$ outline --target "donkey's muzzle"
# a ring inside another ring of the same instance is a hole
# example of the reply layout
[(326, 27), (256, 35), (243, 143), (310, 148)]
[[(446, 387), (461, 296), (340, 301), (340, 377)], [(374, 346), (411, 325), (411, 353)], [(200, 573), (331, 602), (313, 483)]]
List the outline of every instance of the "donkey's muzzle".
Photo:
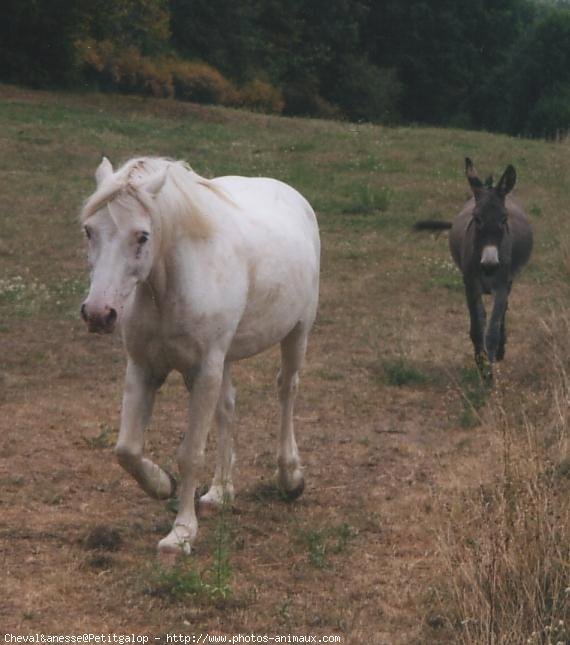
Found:
[(483, 248), (481, 258), (481, 267), (484, 273), (488, 275), (492, 275), (499, 265), (499, 259), (498, 248), (494, 245), (488, 245)]
[(486, 276), (491, 276), (495, 273), (499, 266), (498, 264), (482, 264), (481, 266), (483, 274)]
[(86, 322), (89, 332), (103, 334), (113, 333), (117, 317), (117, 312), (114, 308), (106, 307), (101, 312), (91, 311), (90, 312), (85, 303), (81, 307), (81, 317)]

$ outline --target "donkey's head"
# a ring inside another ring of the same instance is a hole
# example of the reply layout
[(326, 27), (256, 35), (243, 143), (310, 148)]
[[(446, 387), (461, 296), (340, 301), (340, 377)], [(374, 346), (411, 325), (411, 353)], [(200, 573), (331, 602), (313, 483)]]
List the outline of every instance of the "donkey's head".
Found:
[(81, 308), (81, 315), (91, 332), (111, 333), (129, 297), (138, 283), (147, 279), (151, 271), (160, 242), (151, 216), (153, 200), (164, 184), (167, 174), (167, 168), (154, 172), (140, 161), (115, 174), (107, 157), (103, 159), (96, 172), (97, 190), (87, 202), (82, 214), (82, 221), (88, 245), (88, 259), (91, 270), (91, 281), (89, 293)]
[(475, 203), (472, 215), (472, 222), (475, 227), (475, 244), (477, 253), (480, 254), (480, 260), (483, 270), (487, 272), (493, 272), (501, 263), (500, 251), (503, 238), (508, 231), (508, 214), (505, 202), (506, 195), (512, 190), (516, 181), (516, 172), (512, 165), (508, 166), (496, 186), (493, 185), (491, 176), (483, 183), (479, 178), (471, 160), (466, 157), (466, 175), (475, 199)]

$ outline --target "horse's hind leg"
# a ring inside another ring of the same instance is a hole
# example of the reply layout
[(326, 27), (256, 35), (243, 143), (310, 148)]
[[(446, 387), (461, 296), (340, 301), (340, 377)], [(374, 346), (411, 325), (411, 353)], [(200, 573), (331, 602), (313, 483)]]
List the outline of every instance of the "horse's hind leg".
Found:
[(143, 490), (153, 498), (164, 499), (174, 495), (176, 487), (174, 479), (152, 461), (143, 457), (144, 430), (151, 415), (156, 391), (163, 381), (164, 377), (158, 378), (139, 367), (129, 359), (127, 367), (121, 417), (121, 425), (118, 439), (115, 449), (119, 464), (135, 478)]
[(307, 342), (307, 330), (299, 325), (281, 341), (281, 369), (277, 379), (278, 393), (281, 406), (281, 421), (278, 457), (278, 484), (283, 493), (292, 499), (298, 497), (304, 491), (304, 479), (300, 463), (297, 445), (295, 440), (293, 424), (293, 411), (298, 385), (299, 378), (298, 373), (304, 358)]
[(231, 383), (230, 364), (226, 363), (224, 367), (224, 372), (220, 395), (218, 401), (215, 416), (218, 432), (217, 459), (215, 473), (209, 491), (200, 498), (200, 511), (207, 511), (209, 507), (220, 507), (225, 503), (231, 503), (234, 498), (234, 489), (232, 481), (232, 474), (234, 459), (232, 427), (235, 407), (235, 389)]

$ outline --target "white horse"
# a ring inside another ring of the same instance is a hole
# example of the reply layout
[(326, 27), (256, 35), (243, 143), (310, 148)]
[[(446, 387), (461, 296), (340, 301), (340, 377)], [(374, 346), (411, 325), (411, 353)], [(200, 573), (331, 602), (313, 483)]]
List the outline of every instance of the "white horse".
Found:
[(291, 187), (274, 179), (230, 176), (208, 180), (193, 172), (186, 164), (162, 158), (145, 157), (130, 160), (115, 172), (105, 157), (96, 171), (97, 189), (84, 206), (80, 217), (88, 240), (91, 286), (80, 312), (91, 332), (111, 333), (119, 322), (128, 356), (119, 436), (115, 451), (119, 462), (149, 495), (160, 500), (176, 494), (176, 481), (164, 470), (143, 455), (143, 434), (150, 417), (156, 392), (172, 369), (182, 373), (190, 395), (188, 428), (177, 454), (180, 476), (178, 513), (171, 532), (157, 544), (161, 554), (189, 553), (197, 532), (194, 497), (210, 426), (215, 418), (219, 434), (216, 469), (209, 491), (200, 500), (200, 505), (215, 507), (234, 497), (232, 470), (234, 459), (231, 427), (235, 400), (230, 371), (232, 362), (257, 354), (281, 342), (281, 369), (277, 380), (281, 412), (278, 458), (278, 484), (292, 499), (303, 492), (304, 480), (293, 428), (293, 406), (309, 333), (316, 316), (319, 281), (320, 241), (315, 213), (307, 201)]

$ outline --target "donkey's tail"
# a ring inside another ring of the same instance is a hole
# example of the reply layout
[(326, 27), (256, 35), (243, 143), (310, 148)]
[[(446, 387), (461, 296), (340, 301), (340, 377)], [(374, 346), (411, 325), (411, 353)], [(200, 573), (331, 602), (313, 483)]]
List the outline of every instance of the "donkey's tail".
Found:
[(413, 225), (413, 229), (417, 231), (440, 231), (444, 230), (451, 229), (453, 223), (440, 220), (422, 220), (417, 222)]

